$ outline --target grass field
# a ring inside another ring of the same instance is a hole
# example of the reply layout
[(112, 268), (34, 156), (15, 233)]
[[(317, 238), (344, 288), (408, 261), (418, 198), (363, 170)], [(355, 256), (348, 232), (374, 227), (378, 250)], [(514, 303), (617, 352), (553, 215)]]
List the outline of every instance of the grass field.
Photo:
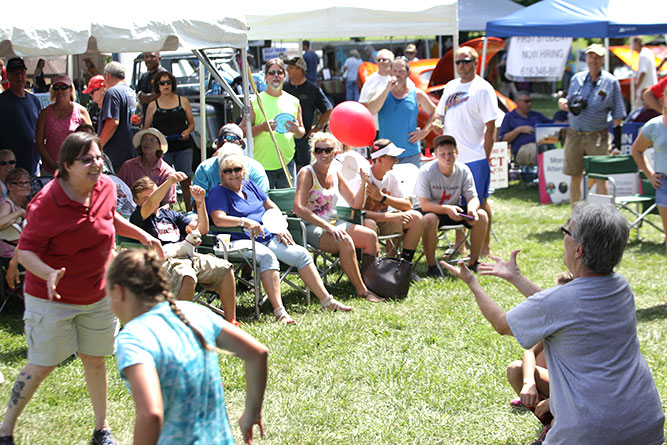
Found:
[[(357, 307), (351, 314), (321, 312), (318, 305), (306, 306), (301, 296), (284, 288), (286, 307), (299, 324), (286, 328), (275, 323), (268, 307), (256, 323), (249, 294), (239, 296), (242, 328), (267, 345), (270, 351), (270, 372), (263, 413), (266, 437), (257, 444), (530, 444), (542, 429), (532, 414), (511, 409), (508, 402), (514, 395), (505, 378), (506, 364), (521, 357), (522, 349), (514, 339), (497, 335), (482, 317), (469, 291), (462, 283), (449, 279), (435, 281), (429, 279), (413, 286), (406, 300), (373, 305), (353, 298), (347, 283), (333, 291), (340, 299)], [(537, 190), (513, 184), (510, 189), (498, 190), (493, 196), (495, 231), (499, 240), (492, 243), (492, 251), (505, 258), (513, 248), (522, 248), (518, 262), (524, 274), (543, 287), (553, 286), (556, 274), (565, 269), (562, 263), (562, 237), (557, 229), (569, 217), (569, 206), (540, 206), (537, 201)], [(619, 271), (628, 279), (636, 295), (639, 340), (665, 405), (667, 401), (667, 309), (662, 303), (666, 301), (667, 276), (663, 237), (651, 228), (645, 228), (641, 243), (633, 234)], [(16, 432), (17, 444), (85, 444), (92, 433), (93, 417), (79, 360), (68, 360), (56, 369), (38, 391), (20, 419)], [(19, 313), (0, 314), (0, 368), (7, 381), (0, 386), (0, 405), (6, 405), (14, 377), (26, 362), (26, 347)], [(131, 443), (134, 411), (131, 397), (120, 379), (113, 357), (109, 357), (109, 421), (116, 436), (125, 443)], [(241, 413), (244, 401), (244, 380), (241, 361), (227, 356), (219, 357), (226, 390), (227, 406), (237, 442), (242, 442), (235, 420)], [(507, 311), (523, 299), (510, 285), (496, 278), (481, 277), (482, 285)], [(426, 266), (422, 261), (416, 270), (423, 275)]]

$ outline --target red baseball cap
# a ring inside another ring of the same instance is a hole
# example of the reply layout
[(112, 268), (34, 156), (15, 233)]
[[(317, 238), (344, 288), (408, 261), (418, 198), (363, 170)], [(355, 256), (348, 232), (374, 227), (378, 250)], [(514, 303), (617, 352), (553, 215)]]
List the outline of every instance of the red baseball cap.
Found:
[(89, 94), (94, 90), (98, 89), (99, 88), (105, 87), (105, 83), (104, 78), (102, 75), (95, 75), (90, 79), (87, 88), (82, 92), (85, 94)]

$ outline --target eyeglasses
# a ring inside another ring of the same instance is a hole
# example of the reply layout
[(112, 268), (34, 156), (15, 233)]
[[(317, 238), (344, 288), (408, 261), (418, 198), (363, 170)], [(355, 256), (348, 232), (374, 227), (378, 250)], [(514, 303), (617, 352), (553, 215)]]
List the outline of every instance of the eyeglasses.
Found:
[(93, 156), (89, 156), (81, 158), (76, 158), (75, 160), (82, 162), (85, 166), (89, 166), (93, 164), (93, 163), (97, 161), (104, 160), (104, 155), (95, 155)]
[(228, 175), (233, 173), (238, 174), (242, 172), (244, 168), (240, 167), (233, 167), (235, 168), (230, 168), (224, 169), (222, 170), (223, 174), (224, 174)]
[(576, 240), (572, 234), (566, 226), (567, 225), (562, 225), (560, 228), (561, 233), (565, 236), (565, 235), (569, 235), (575, 242)]
[(26, 186), (30, 186), (30, 181), (12, 181), (14, 182), (10, 182), (10, 184), (24, 187)]
[(146, 137), (142, 138), (141, 143), (143, 145), (159, 145), (159, 140), (153, 136), (149, 137)]
[(67, 90), (70, 89), (70, 86), (64, 85), (53, 85), (52, 88), (55, 91), (63, 90)]
[(459, 59), (461, 60), (456, 60), (455, 63), (457, 65), (465, 64), (469, 64), (475, 62), (475, 60), (473, 59)]
[(285, 74), (284, 70), (271, 70), (266, 73), (270, 76), (282, 76)]
[(172, 83), (173, 82), (169, 79), (165, 80), (160, 80), (158, 83), (163, 86), (166, 85), (171, 85)]
[(330, 154), (333, 152), (334, 148), (332, 147), (315, 147), (313, 151), (314, 151), (315, 154), (319, 154), (323, 153)]
[(220, 140), (227, 142), (235, 143), (240, 141), (242, 139), (237, 136), (232, 134), (228, 134), (221, 136)]
[(0, 166), (13, 165), (14, 165), (16, 164), (16, 160), (10, 160), (8, 161), (0, 161)]

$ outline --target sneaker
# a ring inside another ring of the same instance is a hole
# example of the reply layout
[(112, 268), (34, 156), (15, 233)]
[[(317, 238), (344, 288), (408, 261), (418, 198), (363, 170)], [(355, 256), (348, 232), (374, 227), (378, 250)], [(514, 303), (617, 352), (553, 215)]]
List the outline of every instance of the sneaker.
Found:
[(480, 262), (479, 261), (475, 261), (473, 264), (469, 264), (467, 265), (468, 269), (472, 271), (473, 273), (477, 273)]
[(0, 437), (0, 445), (14, 445), (15, 443), (12, 435), (8, 436), (4, 436)]
[(94, 430), (92, 438), (90, 442), (91, 445), (120, 445), (118, 441), (115, 439), (110, 430), (105, 429), (103, 430)]
[(443, 278), (443, 277), (440, 271), (437, 267), (438, 266), (429, 266), (425, 276), (428, 278), (432, 278), (436, 279)]

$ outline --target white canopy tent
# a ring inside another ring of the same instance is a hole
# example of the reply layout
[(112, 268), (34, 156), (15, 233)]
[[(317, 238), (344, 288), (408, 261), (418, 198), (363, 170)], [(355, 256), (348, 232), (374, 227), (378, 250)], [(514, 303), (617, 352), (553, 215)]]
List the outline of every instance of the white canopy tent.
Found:
[(271, 39), (338, 38), (418, 35), (456, 35), (458, 31), (458, 19), (457, 0), (425, 0), (417, 4), (406, 2), (370, 0), (363, 2), (356, 0), (321, 0), (317, 2), (276, 2), (268, 5), (263, 2), (248, 2), (243, 8), (249, 27), (249, 40)]
[[(128, 0), (117, 0), (102, 11), (85, 0), (71, 0), (59, 8), (54, 8), (53, 2), (38, 0), (31, 3), (30, 12), (26, 12), (25, 3), (14, 2), (3, 5), (3, 17), (8, 19), (0, 21), (0, 57), (23, 56), (49, 56), (83, 54), (93, 52), (130, 52), (161, 51), (181, 49), (194, 51), (200, 58), (202, 49), (225, 47), (240, 48), (246, 61), (247, 27), (243, 14), (226, 5), (223, 12), (216, 12), (222, 8), (211, 9), (211, 3), (204, 0), (189, 0), (186, 8), (177, 7), (177, 4), (168, 2), (160, 7), (147, 7), (144, 14), (130, 13), (137, 10), (138, 3)], [(205, 129), (205, 109), (204, 88), (201, 92), (201, 140), (202, 160), (206, 157)], [(248, 86), (247, 71), (244, 69), (244, 86)], [(244, 95), (245, 105), (249, 106), (247, 90)]]

